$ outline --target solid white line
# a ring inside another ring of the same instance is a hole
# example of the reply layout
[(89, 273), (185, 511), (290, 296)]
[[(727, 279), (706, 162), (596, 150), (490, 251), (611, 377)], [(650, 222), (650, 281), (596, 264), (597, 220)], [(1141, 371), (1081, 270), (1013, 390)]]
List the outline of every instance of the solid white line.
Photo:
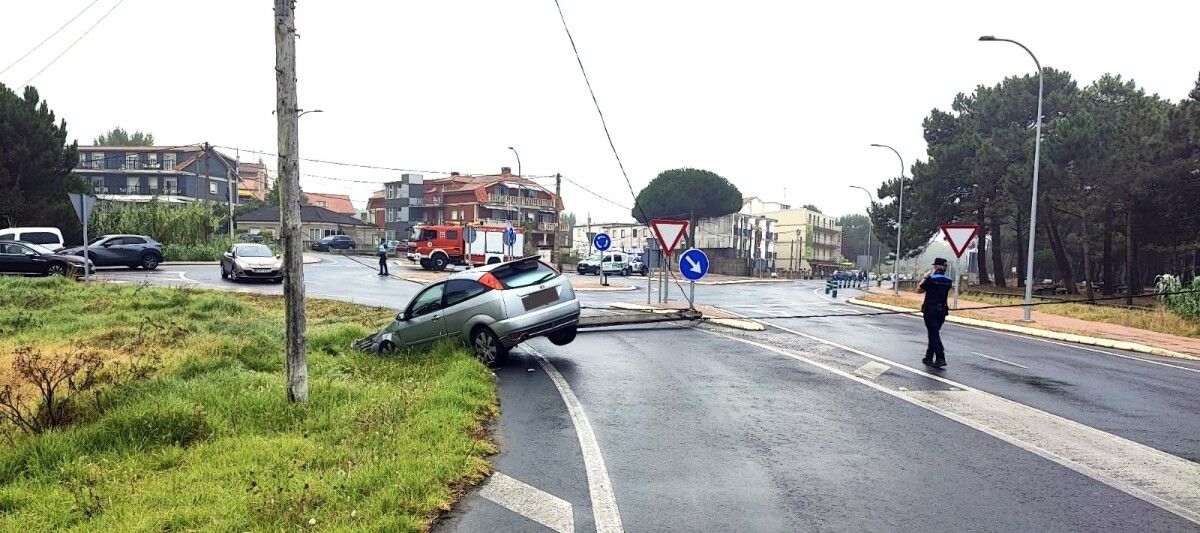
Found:
[(587, 476), (595, 525), (597, 533), (623, 533), (623, 527), (610, 480), (596, 437), (581, 404), (567, 382), (552, 363), (542, 353), (524, 343), (524, 348), (536, 356), (539, 362), (558, 390), (566, 406), (575, 428), (579, 442)]
[(494, 472), (480, 490), (480, 496), (549, 528), (559, 533), (574, 533), (574, 527), (572, 506), (569, 502), (499, 472)]
[[(1200, 525), (1200, 465), (1077, 422), (947, 380), (941, 380), (965, 390), (959, 391), (898, 391), (831, 366), (779, 348), (705, 329), (695, 329), (701, 332), (770, 351), (839, 375), (987, 434), (1111, 486)], [(813, 338), (831, 345), (838, 344)]]
[[(996, 330), (952, 322), (946, 322), (946, 326), (951, 326), (1014, 337), (1092, 352), (1133, 360), (1155, 365), (1163, 366), (1200, 374), (1200, 369), (1177, 365), (1108, 351), (1081, 345), (1004, 331)], [(919, 316), (908, 313), (896, 315), (920, 320)]]
[(987, 355), (977, 352), (969, 352), (978, 356), (1005, 364), (1025, 369), (1028, 369), (1028, 367), (1020, 364), (1008, 361), (995, 357)]

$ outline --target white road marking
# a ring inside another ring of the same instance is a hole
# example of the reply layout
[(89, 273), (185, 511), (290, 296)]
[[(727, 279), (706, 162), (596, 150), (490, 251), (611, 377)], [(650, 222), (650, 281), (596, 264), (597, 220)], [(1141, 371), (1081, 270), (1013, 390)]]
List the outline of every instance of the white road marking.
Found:
[(969, 352), (980, 357), (1013, 366), (1025, 369), (1028, 369), (1028, 367), (1020, 364), (1008, 361), (981, 353), (977, 352)]
[(861, 325), (869, 328), (878, 330), (883, 331), (887, 331), (886, 329), (881, 327), (870, 324), (868, 324), (862, 323), (864, 324), (859, 324)]
[(581, 404), (567, 382), (552, 363), (542, 353), (524, 343), (525, 349), (535, 355), (543, 369), (551, 379), (563, 399), (576, 430), (586, 470), (595, 524), (598, 533), (623, 533), (623, 527), (610, 480), (596, 437)]
[[(995, 330), (951, 322), (946, 322), (946, 326), (950, 326), (1003, 335), (1087, 351), (1104, 354), (1121, 358), (1139, 361), (1145, 363), (1168, 367), (1200, 374), (1200, 369), (1177, 365), (1109, 351), (1081, 345), (1004, 331)], [(918, 319), (922, 318), (911, 313), (906, 313), (895, 315)]]
[(889, 370), (889, 366), (873, 361), (869, 361), (857, 369), (853, 373), (856, 375), (872, 380), (876, 379), (881, 375)]
[[(945, 379), (940, 380), (963, 390), (943, 391), (895, 391), (872, 381), (795, 353), (764, 344), (700, 328), (698, 331), (767, 350), (828, 371), (953, 420), (1059, 464), (1166, 510), (1200, 525), (1200, 465), (1164, 452), (1028, 406)], [(837, 343), (815, 339), (833, 345)]]
[(560, 533), (574, 533), (574, 527), (572, 505), (568, 502), (499, 472), (495, 472), (485, 483), (479, 493), (482, 497)]

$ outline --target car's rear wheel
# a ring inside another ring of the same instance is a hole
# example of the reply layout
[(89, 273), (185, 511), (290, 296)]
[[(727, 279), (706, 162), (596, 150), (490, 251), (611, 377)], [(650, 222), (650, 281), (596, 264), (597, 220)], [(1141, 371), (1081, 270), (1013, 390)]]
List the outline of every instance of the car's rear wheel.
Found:
[(491, 330), (486, 327), (478, 327), (473, 331), (471, 339), (471, 347), (475, 356), (479, 361), (487, 366), (492, 366), (503, 360), (507, 354), (507, 350), (501, 343), (499, 339)]
[(158, 256), (152, 253), (150, 253), (143, 255), (140, 266), (147, 270), (155, 270), (159, 264), (160, 260), (159, 260)]
[(577, 334), (577, 326), (571, 326), (571, 327), (558, 330), (547, 335), (547, 339), (556, 346), (564, 346), (574, 341)]
[(69, 270), (66, 264), (60, 263), (53, 263), (47, 267), (47, 275), (59, 277), (66, 276)]
[(221, 273), (221, 278), (224, 279), (228, 279), (229, 275), (224, 266), (223, 265), (220, 267)]
[(434, 255), (431, 259), (431, 264), (432, 270), (437, 271), (443, 271), (449, 263), (448, 257), (443, 254), (438, 253)]
[(627, 277), (631, 275), (631, 270), (628, 266), (621, 270), (621, 276)]

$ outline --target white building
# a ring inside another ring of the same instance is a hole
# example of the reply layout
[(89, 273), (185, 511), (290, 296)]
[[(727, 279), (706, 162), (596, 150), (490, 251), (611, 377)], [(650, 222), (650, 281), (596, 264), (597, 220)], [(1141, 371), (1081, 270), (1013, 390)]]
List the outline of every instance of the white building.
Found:
[(766, 206), (779, 206), (783, 204), (762, 201), (754, 197), (746, 199), (741, 211), (721, 217), (699, 220), (696, 230), (696, 245), (708, 255), (713, 266), (712, 271), (716, 273), (743, 275), (761, 271), (773, 271), (776, 267), (776, 241), (775, 220), (758, 212)]
[(636, 223), (593, 223), (577, 225), (572, 228), (573, 251), (577, 257), (586, 257), (596, 252), (593, 248), (587, 233), (607, 233), (612, 239), (611, 251), (641, 252), (645, 247), (646, 239), (652, 236), (648, 226)]

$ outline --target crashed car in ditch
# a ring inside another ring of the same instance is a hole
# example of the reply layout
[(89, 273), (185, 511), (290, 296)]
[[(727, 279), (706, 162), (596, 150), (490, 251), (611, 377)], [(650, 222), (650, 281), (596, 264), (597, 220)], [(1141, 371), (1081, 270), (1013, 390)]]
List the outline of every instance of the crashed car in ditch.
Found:
[(552, 267), (533, 256), (515, 261), (491, 265), (453, 274), (425, 288), (413, 298), (392, 322), (376, 333), (354, 344), (357, 349), (385, 354), (446, 339), (459, 339), (467, 344), (482, 363), (493, 365), (503, 360), (511, 348), (528, 339), (543, 336), (556, 345), (565, 345), (574, 341), (580, 316), (580, 304), (569, 281)]

